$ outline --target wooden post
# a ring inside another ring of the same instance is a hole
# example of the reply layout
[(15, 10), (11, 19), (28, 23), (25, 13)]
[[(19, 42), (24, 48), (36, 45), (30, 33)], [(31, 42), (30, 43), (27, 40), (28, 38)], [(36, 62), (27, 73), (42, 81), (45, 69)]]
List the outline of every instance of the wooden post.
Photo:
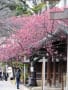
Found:
[(64, 90), (64, 86), (63, 75), (63, 61), (61, 61), (61, 79), (62, 83), (61, 87), (62, 85), (62, 90)]
[(51, 85), (51, 74), (50, 63), (50, 59), (48, 59), (47, 66), (47, 82), (50, 87)]
[(56, 83), (56, 62), (54, 58), (53, 65), (53, 84), (55, 87)]
[(26, 78), (25, 73), (26, 73), (25, 70), (25, 63), (24, 66), (24, 86), (26, 81), (25, 78)]
[(48, 14), (48, 19), (50, 19), (50, 10), (49, 5), (49, 1), (47, 0), (46, 2)]
[(60, 84), (61, 82), (61, 65), (59, 60), (58, 69), (58, 78)]
[(48, 11), (49, 9), (49, 1), (46, 1), (47, 9)]
[[(26, 73), (26, 69), (25, 71), (26, 67), (24, 63), (24, 86), (26, 82), (26, 74), (25, 76)], [(24, 62), (26, 60), (26, 56), (24, 56)]]
[(45, 90), (45, 64), (46, 60), (44, 56), (43, 58), (42, 69), (42, 90)]
[(66, 90), (68, 90), (68, 34), (67, 36), (67, 73), (66, 84)]

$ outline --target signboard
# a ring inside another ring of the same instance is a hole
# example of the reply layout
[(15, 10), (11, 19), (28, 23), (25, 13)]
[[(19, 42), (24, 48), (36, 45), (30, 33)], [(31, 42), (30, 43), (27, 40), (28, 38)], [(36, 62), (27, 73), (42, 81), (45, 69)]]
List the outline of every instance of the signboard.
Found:
[(34, 67), (31, 66), (30, 69), (31, 73), (32, 72), (34, 71)]
[(8, 67), (7, 70), (7, 72), (9, 76), (10, 79), (11, 77), (12, 79), (13, 75), (12, 67)]

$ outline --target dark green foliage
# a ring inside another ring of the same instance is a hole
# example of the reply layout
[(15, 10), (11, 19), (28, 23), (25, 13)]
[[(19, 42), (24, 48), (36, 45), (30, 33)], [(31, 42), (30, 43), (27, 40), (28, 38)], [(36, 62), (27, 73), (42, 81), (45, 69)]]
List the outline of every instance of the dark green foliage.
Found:
[(45, 7), (45, 3), (41, 3), (37, 5), (32, 8), (32, 10), (35, 11), (33, 12), (37, 14), (38, 12), (42, 10), (43, 7)]

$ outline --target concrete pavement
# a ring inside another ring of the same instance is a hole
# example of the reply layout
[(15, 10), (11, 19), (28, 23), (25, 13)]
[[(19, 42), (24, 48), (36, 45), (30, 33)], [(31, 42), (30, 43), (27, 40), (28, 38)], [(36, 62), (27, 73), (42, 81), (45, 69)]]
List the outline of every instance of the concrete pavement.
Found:
[(30, 90), (32, 89), (25, 87), (27, 86), (21, 85), (20, 86), (20, 90)]
[(0, 90), (17, 90), (15, 86), (10, 83), (12, 82), (6, 81), (0, 81)]
[(24, 86), (25, 85), (20, 85), (20, 89), (18, 89), (16, 88), (16, 84), (13, 84), (9, 81), (0, 81), (0, 90), (28, 90), (30, 89)]
[[(28, 86), (28, 88), (22, 84), (20, 84), (20, 89), (16, 89), (16, 84), (12, 84), (11, 81), (0, 81), (0, 90), (42, 90), (42, 87), (35, 87), (29, 88)], [(45, 90), (63, 90), (60, 88), (45, 88)]]

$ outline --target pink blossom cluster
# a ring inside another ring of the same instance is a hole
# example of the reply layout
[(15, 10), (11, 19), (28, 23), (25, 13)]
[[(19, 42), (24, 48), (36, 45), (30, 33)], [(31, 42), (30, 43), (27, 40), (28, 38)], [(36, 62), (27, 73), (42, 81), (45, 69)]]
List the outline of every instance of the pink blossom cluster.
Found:
[[(15, 56), (20, 54), (18, 53), (26, 54), (24, 53), (29, 54), (30, 54), (30, 49), (31, 47), (35, 47), (36, 48), (41, 47), (42, 44), (40, 43), (43, 43), (43, 38), (48, 37), (49, 33), (51, 35), (53, 33), (54, 33), (58, 25), (58, 21), (60, 20), (54, 20), (50, 19), (50, 13), (47, 11), (45, 12), (40, 15), (31, 16), (21, 17), (23, 16), (17, 17), (16, 16), (6, 19), (6, 20), (5, 22), (9, 24), (13, 29), (14, 31), (15, 29), (15, 33), (12, 34), (6, 41), (6, 43), (4, 47), (3, 46), (2, 44), (0, 47), (0, 60), (6, 60), (10, 58), (10, 57), (14, 57)], [(58, 11), (60, 10), (55, 8), (50, 10), (52, 12), (54, 10)], [(67, 23), (68, 23), (67, 19), (65, 22), (67, 21)], [(49, 51), (51, 50), (49, 49), (48, 49)]]

